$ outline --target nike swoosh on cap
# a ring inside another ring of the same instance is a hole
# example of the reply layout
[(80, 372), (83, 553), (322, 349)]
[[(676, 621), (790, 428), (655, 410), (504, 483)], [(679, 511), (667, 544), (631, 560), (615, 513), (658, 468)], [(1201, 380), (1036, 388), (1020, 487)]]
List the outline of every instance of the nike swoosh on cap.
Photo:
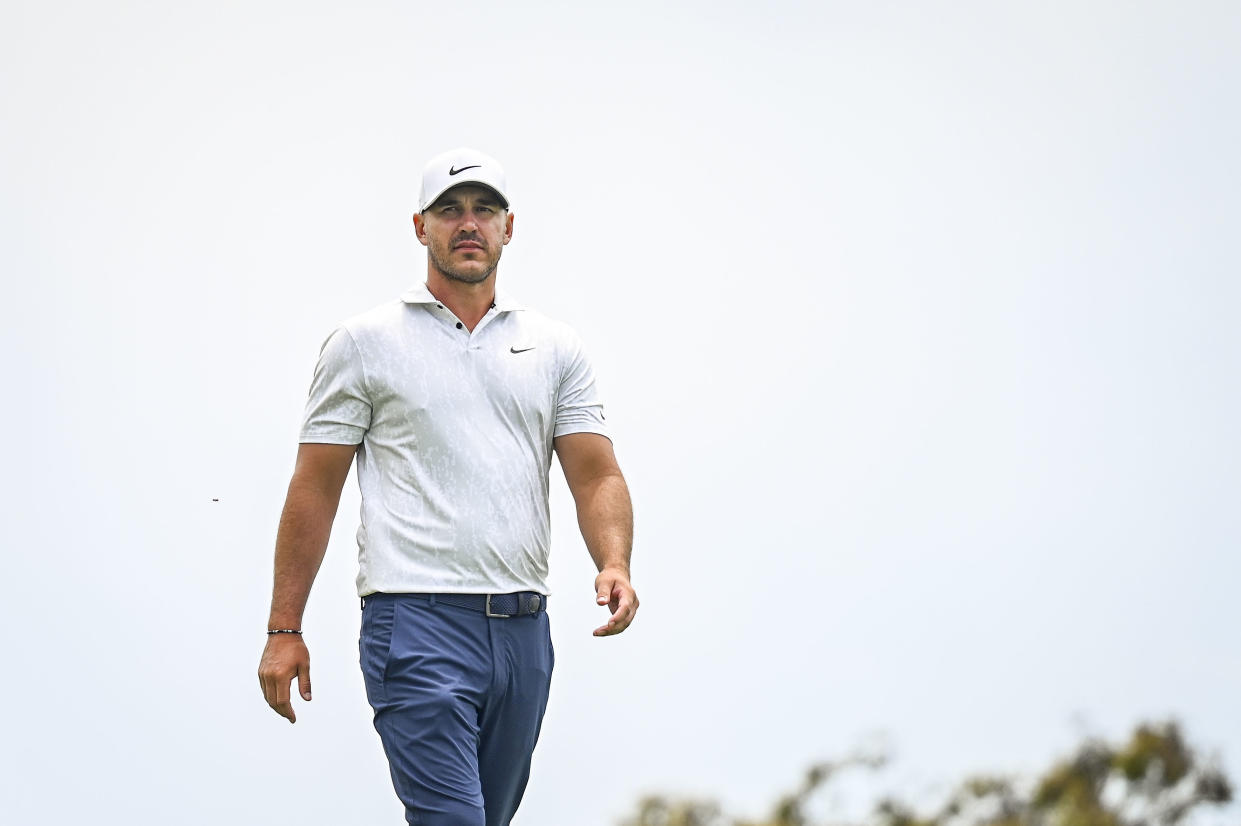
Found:
[(480, 163), (475, 165), (465, 166), (459, 169), (451, 166), (448, 175), (453, 176), (469, 169), (482, 167)]

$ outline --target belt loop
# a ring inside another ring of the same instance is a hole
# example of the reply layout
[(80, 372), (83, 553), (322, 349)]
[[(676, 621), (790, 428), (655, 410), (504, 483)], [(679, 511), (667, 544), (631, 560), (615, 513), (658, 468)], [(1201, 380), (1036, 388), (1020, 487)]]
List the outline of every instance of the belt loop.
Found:
[(433, 593), (429, 595), (428, 600), (430, 607), (434, 607), (437, 603), (436, 595)]

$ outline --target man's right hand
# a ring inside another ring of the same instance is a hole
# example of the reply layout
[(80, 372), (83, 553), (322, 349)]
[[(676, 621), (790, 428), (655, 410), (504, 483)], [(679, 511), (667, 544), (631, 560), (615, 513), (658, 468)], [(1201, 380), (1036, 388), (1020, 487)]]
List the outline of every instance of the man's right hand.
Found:
[[(268, 629), (299, 629), (312, 584), (323, 560), (342, 489), (357, 449), (356, 445), (301, 443), (298, 449), (297, 459), (277, 532), (273, 577), (272, 606), (268, 618)], [(291, 703), (290, 684), (296, 677), (303, 700), (310, 701), (309, 653), (299, 633), (278, 633), (269, 635), (258, 670), (259, 680), (265, 699), (274, 710), (292, 723), (297, 719)]]
[(300, 695), (306, 701), (311, 701), (311, 685), (309, 671), (310, 660), (308, 650), (300, 634), (283, 633), (269, 635), (257, 673), (266, 702), (279, 714), (294, 724), (296, 717), (291, 701), (290, 684), (296, 678)]

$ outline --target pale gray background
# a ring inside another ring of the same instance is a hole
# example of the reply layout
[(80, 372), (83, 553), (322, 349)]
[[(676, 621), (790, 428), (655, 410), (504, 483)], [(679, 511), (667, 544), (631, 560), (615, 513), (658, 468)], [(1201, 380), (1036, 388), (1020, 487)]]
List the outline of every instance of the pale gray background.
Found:
[(6, 2), (0, 24), (0, 251), (5, 283), (3, 543), (3, 823), (350, 824), (401, 822), (356, 666), (352, 479), (306, 621), (316, 696), (292, 728), (263, 704), (254, 674), (263, 640), (275, 524), (294, 454), (298, 420), (319, 344), (338, 320), (395, 296), (425, 271), (408, 219), (427, 157), (461, 143), (498, 155), (510, 171), (517, 231), (500, 267), (503, 285), (528, 303), (573, 324), (592, 348), (638, 513), (635, 574), (644, 607), (629, 634), (596, 641), (592, 574), (562, 481), (556, 479), (553, 619), (559, 666), (521, 824), (609, 824), (649, 789), (715, 795), (756, 814), (808, 764), (885, 730), (901, 755), (892, 788), (923, 797), (973, 769), (1035, 770), (1087, 732), (1118, 736), (1140, 718), (1179, 715), (1191, 736), (1241, 776), (1241, 660), (1238, 656), (1241, 239), (1241, 6), (1228, 2), (676, 3), (26, 2)]

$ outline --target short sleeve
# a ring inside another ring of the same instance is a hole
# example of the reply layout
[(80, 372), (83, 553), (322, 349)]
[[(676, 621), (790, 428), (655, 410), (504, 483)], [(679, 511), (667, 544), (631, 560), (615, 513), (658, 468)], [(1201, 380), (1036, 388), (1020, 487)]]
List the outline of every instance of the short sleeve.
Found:
[(351, 334), (343, 326), (332, 333), (323, 345), (310, 389), (299, 439), (300, 443), (359, 444), (370, 426), (372, 409), (366, 385), (361, 356)]
[(592, 365), (580, 341), (573, 335), (567, 347), (557, 398), (554, 437), (581, 432), (596, 433), (611, 438), (606, 425), (602, 401), (598, 393)]

